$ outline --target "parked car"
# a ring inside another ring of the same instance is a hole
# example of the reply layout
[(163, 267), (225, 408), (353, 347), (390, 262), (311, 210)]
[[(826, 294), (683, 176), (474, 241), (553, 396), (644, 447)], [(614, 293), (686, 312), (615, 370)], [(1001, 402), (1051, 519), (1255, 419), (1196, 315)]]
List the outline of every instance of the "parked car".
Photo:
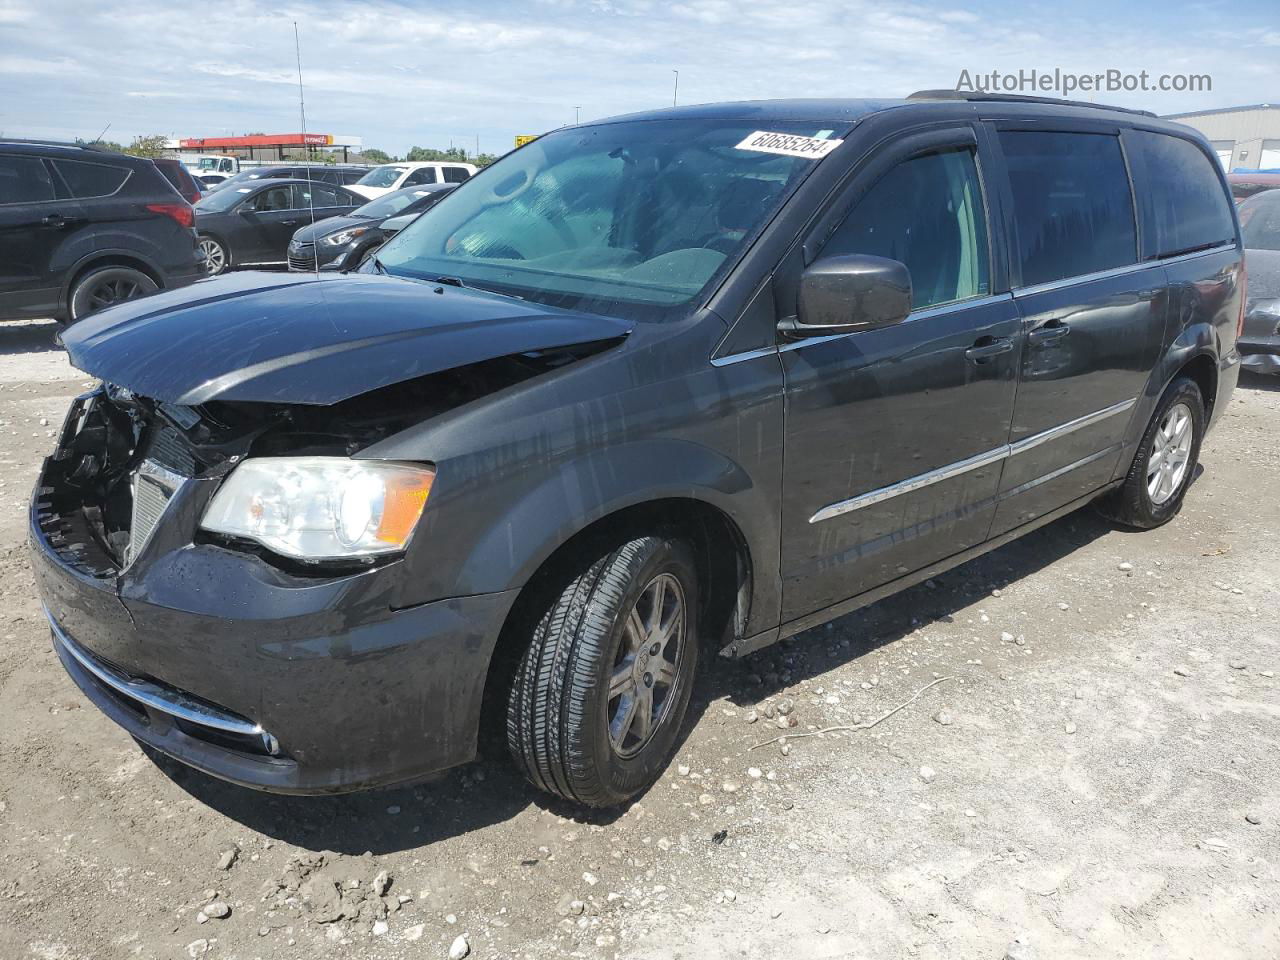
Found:
[(287, 263), (287, 249), (291, 238), (299, 227), (348, 213), (366, 201), (345, 187), (301, 180), (266, 179), (246, 186), (230, 187), (207, 195), (195, 207), (199, 252), (208, 275), (217, 275), (234, 266), (277, 264)]
[(211, 190), (229, 179), (228, 175), (218, 174), (201, 174), (194, 176), (194, 179), (204, 187)]
[(461, 183), (476, 173), (476, 167), (470, 163), (450, 162), (396, 162), (374, 167), (352, 186), (355, 191), (371, 199), (402, 188), (440, 183)]
[(88, 146), (0, 139), (0, 320), (51, 317), (63, 322), (75, 321), (100, 308), (166, 288), (183, 286), (200, 276), (195, 253), (192, 206), (178, 194), (152, 161)]
[(1201, 440), (1236, 385), (1245, 270), (1233, 204), (1214, 153), (1200, 133), (1149, 114), (1082, 104), (937, 93), (900, 101), (778, 101), (660, 110), (550, 133), (503, 158), (398, 234), (354, 273), (233, 275), (90, 321), (66, 338), (70, 361), (104, 385), (75, 401), (37, 484), (30, 529), (35, 577), (63, 664), (89, 698), (137, 739), (207, 773), (274, 792), (330, 792), (411, 780), (474, 757), (482, 721), (505, 738), (515, 763), (537, 787), (585, 806), (615, 806), (648, 788), (676, 748), (698, 665), (757, 650), (931, 577), (1091, 502), (1128, 528), (1155, 528), (1176, 516), (1197, 468)]
[(1238, 346), (1244, 368), (1257, 373), (1280, 374), (1280, 188), (1255, 194), (1241, 203), (1238, 209), (1249, 271), (1248, 299), (1243, 327)]
[(190, 204), (194, 204), (200, 200), (203, 194), (202, 185), (195, 180), (187, 169), (180, 161), (170, 158), (157, 158), (152, 161), (179, 195)]
[(1280, 188), (1280, 173), (1272, 173), (1254, 172), (1250, 173), (1237, 172), (1226, 175), (1233, 197), (1238, 204), (1252, 196), (1263, 191)]
[(295, 233), (288, 249), (289, 269), (293, 271), (313, 271), (317, 269), (326, 270), (348, 269), (358, 265), (366, 254), (387, 239), (401, 224), (394, 224), (390, 230), (384, 229), (385, 221), (413, 217), (423, 212), (455, 188), (457, 184), (434, 184), (425, 186), (404, 188), (368, 202), (348, 214), (299, 228)]
[(300, 179), (337, 185), (350, 185), (359, 181), (370, 169), (368, 165), (344, 164), (283, 164), (246, 168), (223, 182), (217, 189), (224, 189), (229, 186), (246, 186), (263, 179)]

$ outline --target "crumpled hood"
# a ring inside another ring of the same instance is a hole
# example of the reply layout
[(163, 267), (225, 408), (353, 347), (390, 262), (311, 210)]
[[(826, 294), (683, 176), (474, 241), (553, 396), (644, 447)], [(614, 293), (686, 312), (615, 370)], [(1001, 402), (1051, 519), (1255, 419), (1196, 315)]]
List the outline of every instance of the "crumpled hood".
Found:
[(472, 290), (372, 274), (283, 274), (240, 272), (115, 306), (71, 326), (62, 336), (72, 362), (78, 369), (146, 397), (186, 405), (222, 400), (326, 405), (406, 380), (497, 357), (625, 337), (633, 325), (618, 319), (564, 311)]

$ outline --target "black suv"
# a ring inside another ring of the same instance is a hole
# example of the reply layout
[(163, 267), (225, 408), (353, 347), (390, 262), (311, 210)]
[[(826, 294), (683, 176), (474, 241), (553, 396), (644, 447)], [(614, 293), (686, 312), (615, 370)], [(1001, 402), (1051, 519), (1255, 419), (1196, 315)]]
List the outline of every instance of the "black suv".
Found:
[(1200, 133), (1151, 115), (1081, 104), (935, 93), (900, 101), (790, 101), (688, 106), (554, 131), (498, 160), (391, 239), (353, 273), (232, 274), (153, 304), (117, 307), (66, 336), (71, 362), (105, 383), (75, 401), (31, 503), (30, 543), (59, 658), (90, 699), (142, 742), (214, 775), (271, 791), (326, 792), (408, 780), (474, 757), (483, 720), (492, 720), (518, 766), (537, 787), (590, 806), (621, 804), (655, 781), (678, 741), (698, 664), (744, 655), (921, 581), (1090, 503), (1129, 528), (1153, 528), (1174, 518), (1193, 479), (1204, 432), (1225, 407), (1238, 377), (1245, 276), (1236, 212), (1214, 152)]
[(193, 211), (151, 160), (85, 146), (5, 140), (0, 140), (0, 320), (51, 317), (69, 323), (105, 306), (190, 282), (203, 274), (197, 259)]

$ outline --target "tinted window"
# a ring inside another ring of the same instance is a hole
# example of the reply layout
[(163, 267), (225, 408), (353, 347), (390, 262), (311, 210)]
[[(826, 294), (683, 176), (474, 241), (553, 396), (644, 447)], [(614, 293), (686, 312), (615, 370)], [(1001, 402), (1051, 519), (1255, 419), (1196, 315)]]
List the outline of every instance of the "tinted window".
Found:
[(1118, 137), (1102, 134), (1001, 131), (1000, 140), (1006, 158), (1014, 204), (1017, 250), (1022, 266), (1022, 285), (1032, 285), (1131, 264), (1137, 261), (1136, 229), (1130, 187)]
[(116, 192), (130, 175), (131, 171), (125, 168), (87, 162), (64, 160), (54, 160), (54, 165), (68, 186), (73, 196), (80, 199), (108, 196)]
[(464, 168), (458, 167), (447, 167), (443, 169), (443, 181), (449, 183), (459, 183), (464, 181), (470, 177), (470, 172)]
[(0, 156), (0, 204), (10, 204), (53, 200), (56, 197), (52, 180), (43, 161), (37, 157)]
[(905, 262), (911, 274), (915, 309), (986, 294), (989, 290), (989, 253), (984, 207), (973, 153), (967, 149), (918, 156), (893, 168), (863, 196), (824, 246), (822, 255), (867, 254)]
[(294, 185), (294, 196), (293, 207), (301, 209), (306, 209), (312, 206), (317, 207), (346, 206), (349, 202), (340, 197), (332, 186), (314, 181), (310, 186), (300, 184)]
[(1218, 172), (1209, 158), (1192, 142), (1175, 137), (1143, 131), (1134, 131), (1133, 140), (1146, 173), (1146, 194), (1142, 200), (1145, 245), (1157, 255), (1173, 255), (1234, 240), (1235, 232), (1230, 202), (1218, 179)]
[(344, 170), (339, 173), (340, 178), (339, 182), (345, 185), (358, 182), (364, 175), (366, 171), (360, 170)]
[(433, 184), (437, 182), (436, 169), (428, 167), (426, 168), (419, 168), (411, 172), (406, 178), (401, 186), (406, 187), (427, 184)]
[(261, 212), (267, 212), (294, 209), (294, 205), (291, 186), (287, 186), (273, 187), (262, 191), (251, 201), (252, 209)]

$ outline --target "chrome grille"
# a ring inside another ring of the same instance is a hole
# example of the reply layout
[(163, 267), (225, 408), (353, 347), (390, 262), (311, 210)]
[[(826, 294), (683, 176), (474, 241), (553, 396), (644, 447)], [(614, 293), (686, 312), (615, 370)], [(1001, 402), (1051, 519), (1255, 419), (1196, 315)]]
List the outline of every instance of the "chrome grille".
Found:
[(288, 249), (288, 261), (290, 270), (305, 271), (314, 271), (316, 267), (315, 261), (316, 257), (314, 244), (303, 244), (291, 243)]
[(149, 459), (143, 462), (134, 476), (132, 484), (132, 511), (130, 529), (130, 538), (125, 560), (127, 566), (139, 555), (154, 532), (174, 495), (186, 481), (186, 478)]

